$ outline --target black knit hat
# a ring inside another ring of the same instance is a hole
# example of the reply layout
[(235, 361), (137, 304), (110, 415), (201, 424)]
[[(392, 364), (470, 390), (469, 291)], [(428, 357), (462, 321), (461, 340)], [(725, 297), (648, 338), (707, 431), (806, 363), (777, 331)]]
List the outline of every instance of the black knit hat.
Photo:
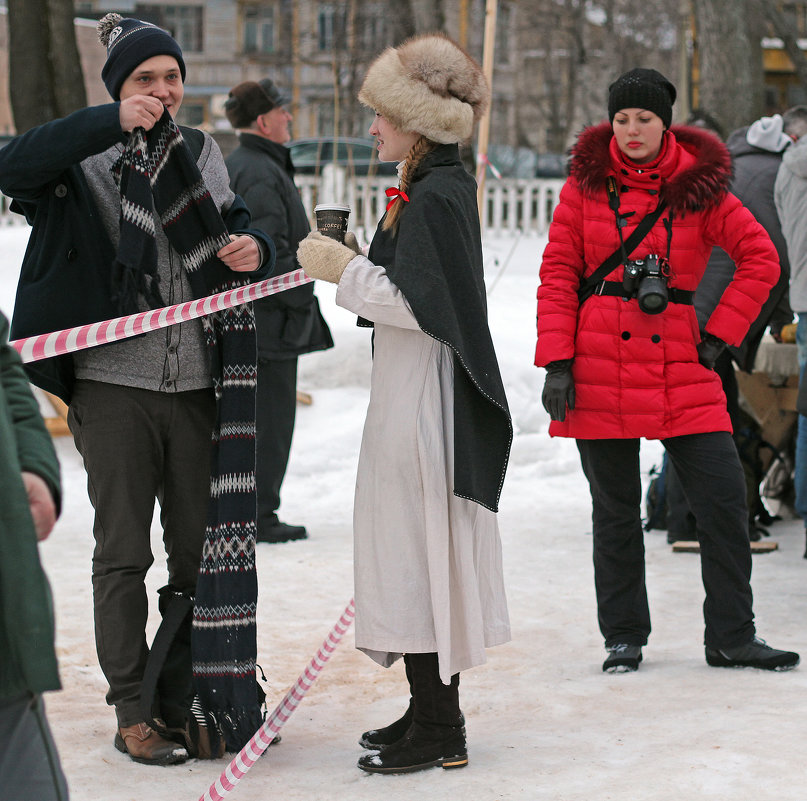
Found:
[(253, 81), (245, 81), (232, 88), (224, 105), (225, 113), (230, 124), (237, 129), (249, 128), (258, 116), (267, 113), (277, 107), (287, 104), (289, 100), (278, 88), (271, 79), (267, 78), (257, 82)]
[(141, 64), (150, 58), (160, 55), (172, 56), (177, 60), (183, 82), (186, 75), (186, 69), (181, 49), (175, 39), (156, 25), (133, 18), (124, 18), (115, 13), (108, 13), (98, 22), (97, 29), (99, 39), (107, 50), (107, 58), (101, 73), (102, 80), (113, 99), (118, 100), (121, 86), (132, 72)]
[(635, 68), (625, 73), (609, 86), (608, 111), (609, 121), (613, 122), (615, 114), (623, 108), (639, 108), (653, 112), (661, 118), (665, 126), (669, 129), (672, 119), (672, 105), (677, 97), (675, 87), (660, 73), (653, 69)]

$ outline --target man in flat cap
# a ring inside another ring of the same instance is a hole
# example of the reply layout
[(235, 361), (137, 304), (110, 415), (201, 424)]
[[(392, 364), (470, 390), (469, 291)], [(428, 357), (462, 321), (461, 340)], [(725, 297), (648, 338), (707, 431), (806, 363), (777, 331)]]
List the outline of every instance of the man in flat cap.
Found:
[[(320, 312), (312, 282), (254, 302), (258, 349), (258, 372), (256, 433), (257, 445), (257, 542), (282, 542), (307, 538), (306, 529), (300, 525), (290, 525), (279, 520), (280, 488), (286, 471), (295, 420), (298, 355), (334, 346), (329, 329)], [(310, 227), (306, 213), (293, 180), (294, 170), (287, 144), (290, 139), (289, 124), (292, 118), (286, 107), (287, 99), (269, 78), (258, 81), (246, 81), (233, 87), (225, 104), (225, 114), (239, 136), (240, 144), (226, 160), (232, 189), (243, 197), (252, 214), (252, 225), (272, 237), (277, 249), (276, 275), (293, 271), (299, 268), (295, 255), (299, 241), (308, 234)]]

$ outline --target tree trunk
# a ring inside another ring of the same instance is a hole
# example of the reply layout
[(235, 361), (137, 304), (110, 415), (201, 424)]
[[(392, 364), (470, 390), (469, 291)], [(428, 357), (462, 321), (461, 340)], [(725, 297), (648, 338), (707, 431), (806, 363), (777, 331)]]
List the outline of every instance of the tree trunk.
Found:
[(86, 95), (73, 24), (73, 0), (8, 0), (9, 54), (9, 90), (16, 131), (21, 133), (36, 125), (67, 114), (86, 105)]
[(52, 75), (54, 80), (53, 87), (57, 116), (61, 117), (86, 106), (87, 102), (83, 75), (75, 33), (74, 22), (74, 0), (46, 0), (48, 13), (49, 55)]
[(696, 37), (700, 76), (699, 85), (699, 106), (717, 119), (726, 131), (731, 131), (760, 117), (764, 111), (763, 69), (758, 8), (753, 0), (694, 0), (696, 24)]

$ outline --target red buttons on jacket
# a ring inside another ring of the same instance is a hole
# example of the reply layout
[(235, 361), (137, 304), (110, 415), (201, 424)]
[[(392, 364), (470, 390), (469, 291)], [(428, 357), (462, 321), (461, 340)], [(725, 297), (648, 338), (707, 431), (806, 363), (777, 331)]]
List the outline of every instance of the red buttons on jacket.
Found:
[(651, 340), (654, 343), (658, 343), (662, 340), (661, 339), (660, 335), (656, 334), (652, 335)]
[(630, 332), (624, 330), (621, 334), (622, 339), (625, 340), (629, 340), (631, 336)]

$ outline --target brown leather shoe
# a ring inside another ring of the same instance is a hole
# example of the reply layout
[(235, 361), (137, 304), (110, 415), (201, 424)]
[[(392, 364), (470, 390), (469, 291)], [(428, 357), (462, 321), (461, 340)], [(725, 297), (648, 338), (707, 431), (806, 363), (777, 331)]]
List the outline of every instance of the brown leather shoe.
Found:
[(117, 750), (128, 754), (132, 760), (143, 764), (164, 765), (179, 764), (188, 759), (188, 753), (186, 748), (163, 738), (159, 735), (144, 722), (130, 726), (119, 728), (115, 736), (114, 744)]

